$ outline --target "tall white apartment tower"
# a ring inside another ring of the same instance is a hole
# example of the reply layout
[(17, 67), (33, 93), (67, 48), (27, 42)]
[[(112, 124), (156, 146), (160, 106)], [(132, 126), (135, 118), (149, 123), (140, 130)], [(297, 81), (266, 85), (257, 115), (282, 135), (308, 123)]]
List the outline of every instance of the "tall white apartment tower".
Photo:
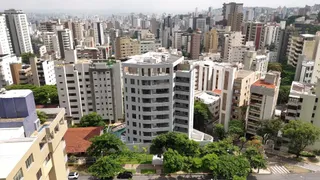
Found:
[(72, 32), (68, 29), (64, 29), (62, 30), (58, 30), (57, 32), (57, 36), (59, 44), (59, 48), (58, 46), (60, 53), (59, 52), (61, 59), (64, 59), (65, 57), (65, 51), (67, 50), (74, 49), (73, 45)]
[(103, 27), (101, 22), (95, 22), (94, 25), (94, 33), (95, 43), (97, 44), (104, 45), (105, 42), (104, 37), (104, 32)]
[(127, 131), (126, 133), (128, 142), (133, 142), (150, 143), (157, 135), (172, 131), (182, 132), (187, 134), (190, 139), (193, 135), (193, 121), (194, 87), (195, 83), (194, 78), (194, 67), (186, 63), (183, 57), (165, 53), (150, 52), (140, 55), (132, 56), (130, 59), (122, 63), (123, 68), (124, 90), (125, 112), (125, 117), (127, 125)]
[(69, 50), (65, 52), (65, 61), (60, 63), (56, 64), (55, 68), (56, 80), (58, 90), (60, 107), (65, 107), (67, 115), (72, 116), (76, 123), (79, 123), (82, 116), (92, 112), (96, 112), (102, 116), (104, 120), (113, 123), (123, 118), (123, 100), (122, 91), (121, 68), (121, 63), (117, 61), (97, 60), (77, 59), (76, 50)]
[(0, 54), (11, 54), (10, 46), (11, 44), (8, 38), (9, 38), (9, 35), (7, 31), (6, 20), (5, 15), (1, 15), (0, 13)]
[(27, 16), (20, 10), (8, 9), (10, 10), (5, 10), (4, 13), (6, 16), (7, 27), (9, 28), (11, 43), (12, 43), (13, 51), (17, 56), (19, 56), (23, 53), (29, 52), (33, 53), (33, 52), (30, 35), (28, 25)]

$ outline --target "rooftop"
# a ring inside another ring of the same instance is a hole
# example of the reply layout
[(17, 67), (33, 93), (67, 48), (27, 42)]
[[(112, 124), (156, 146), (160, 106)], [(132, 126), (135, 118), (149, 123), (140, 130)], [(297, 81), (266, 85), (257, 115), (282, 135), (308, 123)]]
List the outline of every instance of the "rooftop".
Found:
[(206, 104), (210, 104), (215, 103), (215, 102), (220, 100), (220, 97), (218, 96), (212, 95), (207, 93), (203, 91), (196, 91), (195, 93), (195, 97), (199, 99), (204, 103)]
[(314, 85), (305, 83), (301, 83), (299, 82), (293, 81), (291, 86), (290, 93), (303, 94), (313, 94), (314, 89), (315, 91)]
[(244, 78), (252, 74), (254, 74), (254, 72), (253, 71), (245, 70), (239, 70), (237, 73), (237, 78)]
[(263, 80), (259, 80), (257, 81), (252, 85), (255, 86), (259, 86), (271, 89), (274, 89), (276, 86), (273, 84), (268, 83)]
[(66, 142), (66, 149), (67, 153), (79, 153), (86, 152), (86, 151), (89, 147), (91, 144), (90, 139), (94, 137), (95, 136), (99, 136), (103, 128), (104, 127), (87, 127), (83, 128), (69, 128), (66, 133), (64, 137)]
[(311, 34), (301, 34), (302, 37), (307, 38), (312, 38), (316, 36), (312, 34)]
[(141, 55), (137, 55), (129, 57), (129, 60), (128, 60), (122, 63), (125, 64), (137, 64), (144, 65), (151, 64), (149, 65), (156, 64), (171, 64), (180, 59), (184, 57), (180, 56), (167, 53), (151, 52), (146, 53)]
[(29, 95), (29, 94), (33, 92), (31, 90), (23, 89), (24, 90), (20, 89), (22, 90), (8, 90), (7, 92), (7, 90), (1, 93), (0, 94), (0, 98), (12, 98), (25, 97)]
[(21, 127), (7, 128), (0, 128), (0, 142), (4, 140), (6, 140), (16, 138), (24, 137), (24, 129), (22, 125)]

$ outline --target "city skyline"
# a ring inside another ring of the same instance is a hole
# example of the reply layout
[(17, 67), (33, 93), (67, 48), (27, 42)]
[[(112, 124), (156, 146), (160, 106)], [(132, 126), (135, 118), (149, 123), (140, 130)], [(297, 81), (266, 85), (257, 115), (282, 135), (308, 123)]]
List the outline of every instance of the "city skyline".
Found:
[[(83, 11), (84, 13), (88, 13), (88, 11), (95, 10), (100, 12), (103, 11), (108, 11), (111, 13), (118, 13), (141, 12), (145, 12), (149, 13), (156, 12), (156, 13), (163, 12), (177, 12), (177, 13), (189, 11), (194, 11), (197, 6), (199, 12), (200, 11), (209, 7), (217, 8), (221, 8), (223, 3), (233, 2), (231, 1), (226, 2), (222, 0), (213, 2), (208, 0), (202, 0), (187, 2), (180, 0), (171, 1), (169, 0), (164, 0), (159, 3), (154, 3), (150, 4), (149, 1), (143, 0), (136, 1), (133, 5), (131, 1), (125, 0), (116, 3), (112, 2), (105, 2), (101, 0), (84, 1), (79, 4), (79, 2), (75, 0), (56, 0), (52, 1), (44, 0), (40, 1), (32, 0), (25, 1), (21, 0), (15, 0), (13, 1), (7, 1), (1, 2), (1, 11), (12, 8), (25, 10), (26, 11), (34, 11), (41, 12), (39, 11), (47, 12), (47, 10), (52, 11), (58, 12), (71, 11)], [(246, 0), (242, 1), (238, 1), (238, 3), (243, 3), (245, 7), (265, 7), (276, 8), (280, 6), (285, 6), (288, 2), (291, 5), (286, 7), (303, 7), (306, 5), (314, 5), (317, 1), (313, 0), (299, 1), (293, 2), (289, 1), (287, 2), (282, 0), (281, 4), (274, 0), (260, 2), (252, 0)], [(103, 4), (105, 3), (105, 7)], [(147, 8), (145, 8), (147, 4)]]

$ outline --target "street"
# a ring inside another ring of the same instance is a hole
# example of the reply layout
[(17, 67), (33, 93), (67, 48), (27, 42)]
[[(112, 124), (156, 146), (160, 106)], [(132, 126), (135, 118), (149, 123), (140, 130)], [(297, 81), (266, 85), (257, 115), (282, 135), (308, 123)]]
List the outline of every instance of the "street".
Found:
[[(303, 174), (281, 174), (261, 175), (256, 175), (248, 177), (248, 180), (271, 180), (269, 179), (276, 180), (319, 180), (320, 178), (320, 173), (307, 173)], [(188, 175), (179, 176), (175, 175), (175, 176), (168, 177), (153, 175), (149, 175), (144, 176), (135, 176), (131, 179), (136, 180), (209, 180), (213, 177), (203, 177), (203, 175), (192, 175), (192, 178)], [(91, 180), (89, 176), (81, 176), (80, 175), (79, 180)], [(117, 178), (114, 179), (117, 180)]]

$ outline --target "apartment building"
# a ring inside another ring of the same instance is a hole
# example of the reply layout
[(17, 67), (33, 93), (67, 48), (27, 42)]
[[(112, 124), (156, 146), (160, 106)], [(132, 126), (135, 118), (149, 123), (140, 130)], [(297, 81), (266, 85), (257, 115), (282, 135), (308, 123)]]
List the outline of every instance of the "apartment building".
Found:
[(33, 75), (32, 70), (30, 65), (22, 65), (20, 70), (19, 71), (19, 82), (15, 83), (16, 84), (33, 84)]
[(83, 59), (102, 59), (104, 58), (100, 58), (101, 54), (99, 50), (97, 49), (99, 48), (80, 47), (82, 48), (76, 48), (77, 50), (77, 58), (81, 59), (85, 58)]
[(217, 53), (218, 51), (218, 33), (216, 29), (210, 29), (212, 30), (205, 33), (204, 42), (204, 48), (205, 52), (213, 53)]
[(236, 74), (236, 79), (234, 80), (233, 89), (232, 109), (231, 114), (232, 112), (232, 116), (231, 119), (238, 120), (246, 120), (247, 110), (248, 104), (249, 106), (250, 96), (250, 89), (252, 84), (258, 80), (258, 79), (255, 72), (254, 71), (246, 70), (238, 70)]
[(123, 119), (122, 83), (121, 74), (121, 65), (119, 61), (98, 60), (78, 59), (75, 50), (66, 51), (66, 57), (64, 62), (58, 63), (55, 67), (56, 81), (58, 90), (60, 107), (65, 107), (67, 116), (72, 116), (76, 123), (79, 123), (82, 116), (92, 112), (96, 112), (101, 115), (103, 119), (111, 123), (117, 122), (119, 119)]
[(19, 73), (20, 69), (22, 69), (22, 63), (11, 63), (10, 65), (10, 69), (12, 77), (13, 84), (20, 84)]
[(228, 53), (226, 59), (222, 60), (225, 62), (232, 63), (243, 63), (245, 57), (245, 53), (248, 51), (253, 51), (255, 49), (252, 41), (248, 41), (247, 43), (246, 41), (246, 45), (234, 46), (230, 46), (228, 50)]
[(11, 71), (10, 66), (11, 63), (21, 63), (21, 59), (20, 61), (15, 55), (6, 54), (8, 55), (1, 55), (0, 53), (0, 88), (2, 88), (8, 85), (12, 85), (13, 84), (13, 80)]
[(256, 76), (258, 76), (258, 79), (263, 78), (264, 78), (267, 72), (269, 60), (268, 55), (259, 53), (260, 52), (254, 51), (246, 51), (244, 54), (244, 61), (243, 59), (244, 69), (247, 70), (251, 70), (255, 72)]
[(104, 32), (103, 27), (101, 22), (94, 22), (93, 31), (94, 29), (94, 34), (95, 44), (104, 45), (105, 43)]
[(221, 59), (224, 61), (228, 62), (231, 57), (229, 57), (229, 50), (232, 48), (230, 47), (239, 46), (237, 47), (244, 45), (244, 35), (241, 34), (241, 32), (228, 32), (230, 33), (226, 33), (221, 36)]
[(299, 36), (293, 36), (290, 40), (290, 45), (288, 45), (288, 52), (287, 50), (288, 58), (288, 64), (292, 65), (292, 66), (296, 67), (298, 60), (298, 56), (300, 55), (304, 55), (309, 59), (314, 59), (314, 51), (316, 47), (315, 35), (309, 34), (302, 34)]
[(53, 60), (39, 59), (39, 61), (37, 57), (32, 57), (34, 58), (30, 58), (30, 63), (33, 76), (33, 84), (36, 86), (50, 85), (54, 85), (56, 84), (56, 80), (54, 68), (54, 62)]
[(155, 51), (159, 48), (161, 47), (161, 42), (155, 40), (151, 40), (145, 41), (147, 40), (143, 40), (141, 41), (140, 42), (140, 50), (141, 54), (142, 54), (152, 51), (154, 52)]
[(43, 42), (46, 48), (47, 52), (52, 53), (54, 53), (56, 58), (59, 59), (61, 58), (60, 48), (59, 41), (57, 34), (53, 32), (43, 32), (42, 35)]
[(188, 137), (202, 142), (207, 136), (200, 132), (193, 130), (193, 116), (194, 94), (194, 71), (193, 66), (184, 61), (183, 57), (167, 53), (150, 52), (145, 54), (133, 56), (127, 61), (122, 63), (123, 68), (125, 116), (127, 126), (127, 130), (126, 134), (128, 142), (137, 142), (150, 143), (157, 135), (172, 131), (186, 133)]
[(191, 36), (190, 53), (190, 58), (193, 59), (199, 59), (200, 51), (201, 37), (201, 33), (199, 32), (194, 32), (194, 34), (193, 32)]
[(5, 10), (4, 13), (6, 16), (6, 20), (7, 24), (6, 25), (8, 29), (9, 29), (11, 42), (13, 51), (16, 56), (20, 56), (22, 53), (33, 52), (29, 30), (27, 17), (22, 10), (8, 9), (10, 10)]
[(253, 41), (255, 46), (256, 51), (257, 50), (261, 48), (261, 42), (263, 42), (264, 32), (264, 23), (256, 22), (248, 22), (244, 24), (243, 34), (245, 35), (245, 41)]
[(311, 83), (312, 78), (314, 70), (315, 61), (306, 59), (307, 58), (303, 55), (299, 55), (298, 61), (297, 63), (295, 75), (294, 80), (295, 81), (302, 83)]
[(241, 29), (241, 24), (243, 21), (243, 3), (238, 3), (232, 2), (227, 4), (225, 3), (223, 4), (222, 15), (223, 15), (223, 19), (227, 20), (227, 26), (231, 26), (231, 31), (240, 31)]
[(8, 31), (8, 29), (6, 23), (6, 19), (5, 15), (1, 14), (0, 15), (0, 54), (11, 54), (12, 48), (11, 40), (10, 39), (10, 35)]
[(266, 120), (272, 119), (274, 116), (274, 114), (277, 102), (279, 90), (280, 82), (281, 81), (280, 72), (273, 71), (269, 71), (266, 75), (264, 79), (261, 79), (252, 84), (251, 88), (250, 89), (250, 100), (247, 121), (247, 134), (254, 135), (256, 135), (256, 131), (261, 121)]
[(46, 22), (41, 22), (40, 25), (40, 31), (45, 32), (55, 32), (57, 30), (57, 26), (61, 25), (60, 24), (59, 21), (48, 21)]
[(182, 42), (182, 34), (185, 32), (181, 31), (175, 31), (173, 37), (173, 48), (176, 49), (181, 50)]
[(231, 117), (231, 110), (233, 91), (233, 86), (234, 80), (236, 76), (237, 67), (228, 63), (219, 63), (215, 62), (208, 60), (210, 61), (199, 61), (193, 62), (195, 66), (195, 89), (199, 91), (211, 91), (215, 94), (220, 96), (221, 101), (220, 106), (219, 123), (223, 124), (226, 131), (228, 128), (229, 121)]
[(138, 40), (129, 38), (130, 37), (117, 37), (116, 40), (116, 46), (115, 53), (116, 59), (121, 59), (126, 58), (130, 56), (137, 55), (141, 54), (140, 44)]
[(68, 29), (62, 29), (64, 30), (59, 30), (58, 29), (57, 34), (59, 45), (60, 58), (63, 59), (65, 58), (65, 51), (67, 50), (74, 49), (72, 35), (70, 30)]
[(0, 104), (2, 104), (2, 108), (0, 110), (1, 117), (0, 122), (0, 153), (0, 179), (3, 180), (20, 179), (37, 180), (42, 179), (59, 180), (68, 178), (68, 158), (65, 149), (66, 145), (64, 140), (64, 136), (67, 130), (67, 123), (64, 119), (65, 112), (63, 108), (43, 109), (39, 110), (46, 113), (48, 117), (47, 121), (43, 124), (41, 124), (37, 116), (33, 94), (31, 90), (12, 90), (7, 92), (2, 91), (0, 95)]

